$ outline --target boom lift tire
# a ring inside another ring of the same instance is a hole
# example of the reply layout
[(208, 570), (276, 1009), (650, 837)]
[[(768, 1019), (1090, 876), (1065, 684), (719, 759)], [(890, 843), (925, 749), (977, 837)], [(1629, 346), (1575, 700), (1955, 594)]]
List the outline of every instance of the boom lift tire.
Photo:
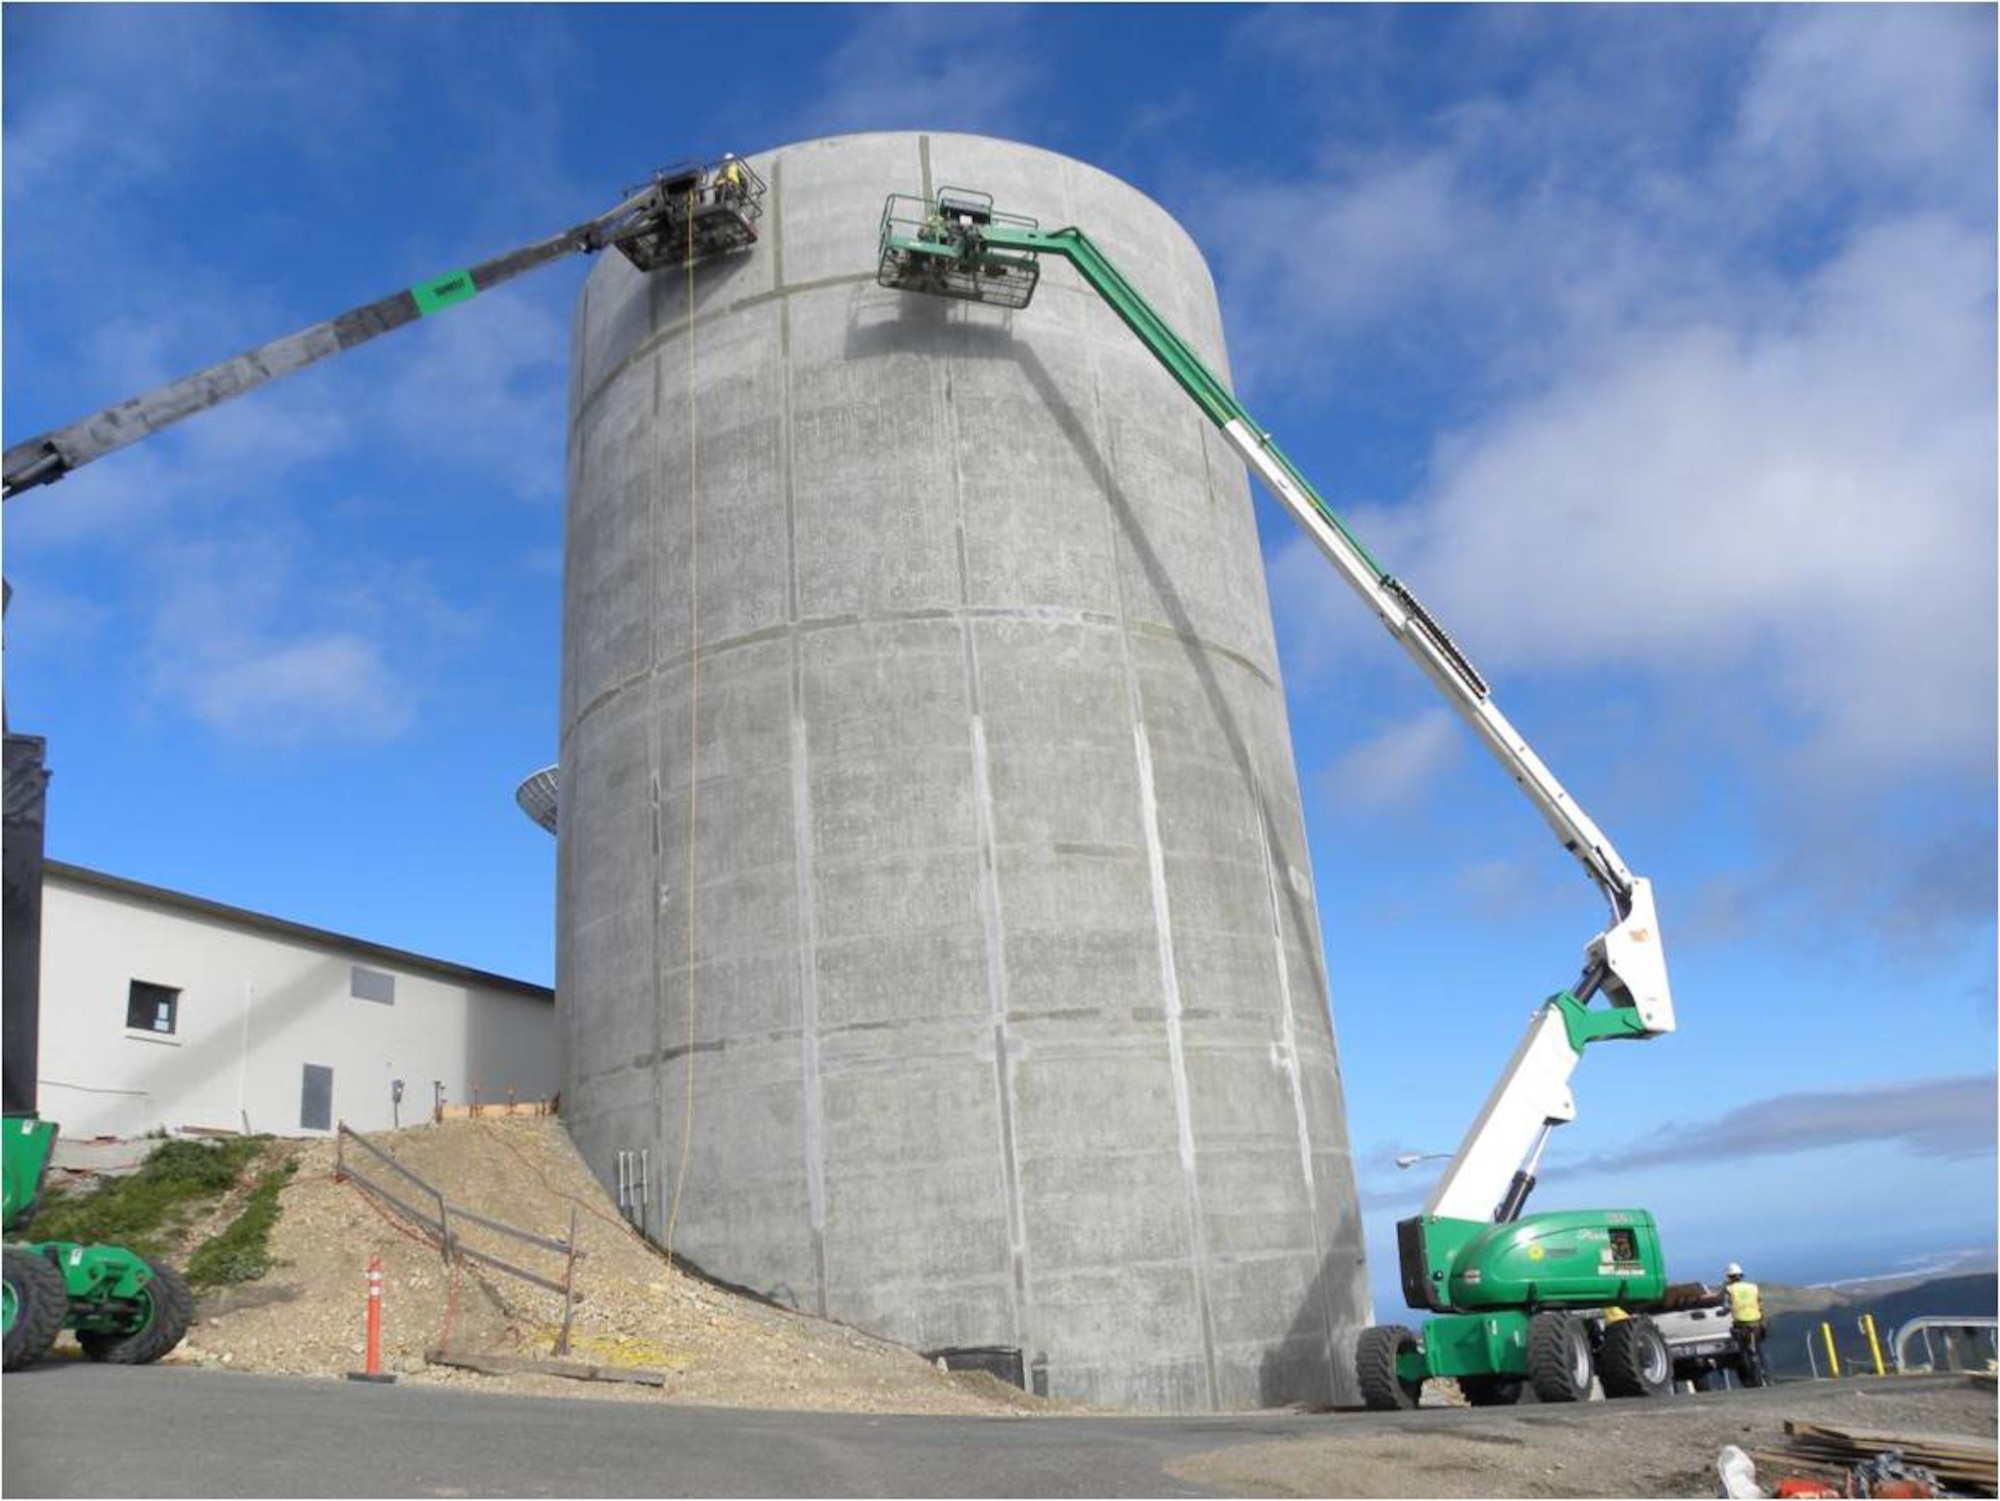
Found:
[(63, 1327), (67, 1312), (67, 1289), (61, 1271), (45, 1257), (28, 1250), (4, 1251), (4, 1275), (8, 1320), (4, 1334), (4, 1369), (9, 1372), (33, 1363), (45, 1354)]
[(1650, 1318), (1633, 1317), (1606, 1325), (1597, 1352), (1597, 1368), (1607, 1398), (1647, 1398), (1665, 1395), (1672, 1385), (1672, 1361), (1663, 1336)]
[(86, 1355), (93, 1361), (123, 1365), (138, 1365), (156, 1362), (178, 1345), (191, 1323), (193, 1307), (191, 1292), (179, 1273), (165, 1263), (150, 1260), (146, 1263), (154, 1275), (145, 1292), (145, 1320), (130, 1332), (118, 1333), (80, 1331), (77, 1338)]
[(1527, 1355), (1528, 1378), (1538, 1400), (1544, 1403), (1564, 1403), (1588, 1400), (1594, 1366), (1589, 1329), (1585, 1321), (1565, 1311), (1553, 1310), (1535, 1314), (1530, 1322)]
[(1406, 1326), (1392, 1325), (1367, 1327), (1360, 1335), (1356, 1346), (1355, 1365), (1358, 1385), (1365, 1405), (1369, 1410), (1386, 1411), (1415, 1409), (1419, 1404), (1423, 1382), (1405, 1380), (1398, 1375), (1397, 1360), (1399, 1354), (1417, 1349), (1416, 1335)]
[(1520, 1378), (1500, 1375), (1462, 1376), (1458, 1378), (1458, 1385), (1468, 1404), (1474, 1407), (1510, 1406), (1518, 1403), (1524, 1384)]

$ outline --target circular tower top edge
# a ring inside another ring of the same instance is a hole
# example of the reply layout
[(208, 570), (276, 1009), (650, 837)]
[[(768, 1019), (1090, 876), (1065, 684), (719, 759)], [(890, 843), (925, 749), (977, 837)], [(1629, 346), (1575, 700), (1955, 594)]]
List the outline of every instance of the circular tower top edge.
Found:
[[(1095, 163), (1040, 144), (1013, 137), (972, 131), (904, 129), (840, 132), (768, 146), (742, 155), (760, 172), (771, 159), (822, 147), (834, 147), (872, 141), (964, 141), (1005, 148), (1012, 153), (1034, 153), (1091, 175), (1139, 199), (1180, 236), (1209, 279), (1210, 296), (1217, 294), (1206, 248), (1178, 215), (1147, 190)], [(998, 204), (1010, 212), (1033, 212), (1033, 205)], [(977, 189), (980, 184), (968, 183), (958, 185)], [(1088, 223), (1076, 226), (1088, 232)]]

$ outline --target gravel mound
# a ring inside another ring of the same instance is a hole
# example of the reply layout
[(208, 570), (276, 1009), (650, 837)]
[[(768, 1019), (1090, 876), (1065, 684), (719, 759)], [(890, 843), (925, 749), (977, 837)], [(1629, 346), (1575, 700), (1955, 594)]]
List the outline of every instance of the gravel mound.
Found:
[[(665, 1389), (536, 1375), (486, 1376), (425, 1363), (428, 1350), (550, 1358), (561, 1321), (561, 1296), (463, 1261), (448, 1267), (436, 1243), (351, 1183), (335, 1183), (333, 1142), (306, 1147), (271, 1240), (278, 1266), (261, 1281), (205, 1299), (196, 1326), (176, 1358), (242, 1370), (336, 1377), (363, 1365), (366, 1264), (379, 1255), (384, 1272), (383, 1365), (406, 1380), (547, 1395), (790, 1409), (1000, 1415), (1055, 1409), (1004, 1384), (945, 1374), (905, 1347), (833, 1323), (777, 1309), (682, 1273), (628, 1226), (578, 1157), (558, 1119), (496, 1118), (444, 1122), (371, 1137), (372, 1142), (443, 1191), (453, 1206), (560, 1240), (576, 1210), (581, 1250), (570, 1358), (595, 1365), (663, 1371)], [(464, 1223), (463, 1244), (561, 1281), (563, 1258)], [(418, 1199), (390, 1173), (356, 1154), (355, 1164), (403, 1198)]]
[[(1932, 1431), (1992, 1439), (1996, 1431), (1993, 1389), (1951, 1379), (1889, 1378), (1866, 1382), (1797, 1383), (1764, 1390), (1668, 1399), (1376, 1415), (1328, 1415), (1286, 1439), (1235, 1445), (1170, 1464), (1169, 1473), (1197, 1485), (1234, 1495), (1334, 1497), (1701, 1497), (1718, 1495), (1717, 1455), (1726, 1443), (1752, 1452), (1778, 1444), (1788, 1418), (1902, 1433)], [(1760, 1483), (1773, 1488), (1786, 1470), (1759, 1465)]]

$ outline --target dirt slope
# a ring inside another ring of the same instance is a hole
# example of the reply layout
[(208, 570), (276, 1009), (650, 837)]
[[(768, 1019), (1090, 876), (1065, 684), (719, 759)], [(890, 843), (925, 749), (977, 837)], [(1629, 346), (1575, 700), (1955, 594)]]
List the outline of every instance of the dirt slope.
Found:
[[(280, 1265), (262, 1281), (208, 1299), (181, 1358), (239, 1369), (335, 1376), (362, 1365), (366, 1262), (378, 1254), (384, 1267), (384, 1364), (405, 1379), (542, 1394), (742, 1406), (882, 1412), (1004, 1414), (1051, 1408), (989, 1379), (948, 1376), (901, 1346), (727, 1293), (677, 1271), (623, 1222), (555, 1119), (482, 1119), (423, 1126), (370, 1138), (464, 1209), (560, 1240), (576, 1207), (582, 1248), (571, 1358), (591, 1363), (665, 1371), (665, 1390), (540, 1376), (489, 1377), (425, 1364), (424, 1353), (447, 1342), (453, 1351), (549, 1357), (561, 1318), (560, 1296), (465, 1263), (454, 1274), (433, 1244), (351, 1184), (335, 1183), (332, 1142), (310, 1145), (287, 1189), (271, 1245)], [(467, 1225), (463, 1243), (561, 1280), (561, 1258)], [(379, 1168), (369, 1174), (388, 1186), (394, 1176)]]

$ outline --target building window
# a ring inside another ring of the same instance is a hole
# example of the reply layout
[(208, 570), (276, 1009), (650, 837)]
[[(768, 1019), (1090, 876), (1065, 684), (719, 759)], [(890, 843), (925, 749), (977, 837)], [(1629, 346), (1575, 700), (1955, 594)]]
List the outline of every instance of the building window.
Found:
[(130, 982), (126, 1023), (127, 1029), (170, 1035), (176, 1032), (179, 989), (134, 979)]
[(306, 1064), (303, 1069), (302, 1097), (300, 1127), (306, 1130), (331, 1130), (332, 1123), (333, 1068), (326, 1066)]
[(395, 979), (393, 975), (355, 964), (351, 969), (351, 993), (353, 997), (380, 1003), (393, 1005), (395, 998)]

